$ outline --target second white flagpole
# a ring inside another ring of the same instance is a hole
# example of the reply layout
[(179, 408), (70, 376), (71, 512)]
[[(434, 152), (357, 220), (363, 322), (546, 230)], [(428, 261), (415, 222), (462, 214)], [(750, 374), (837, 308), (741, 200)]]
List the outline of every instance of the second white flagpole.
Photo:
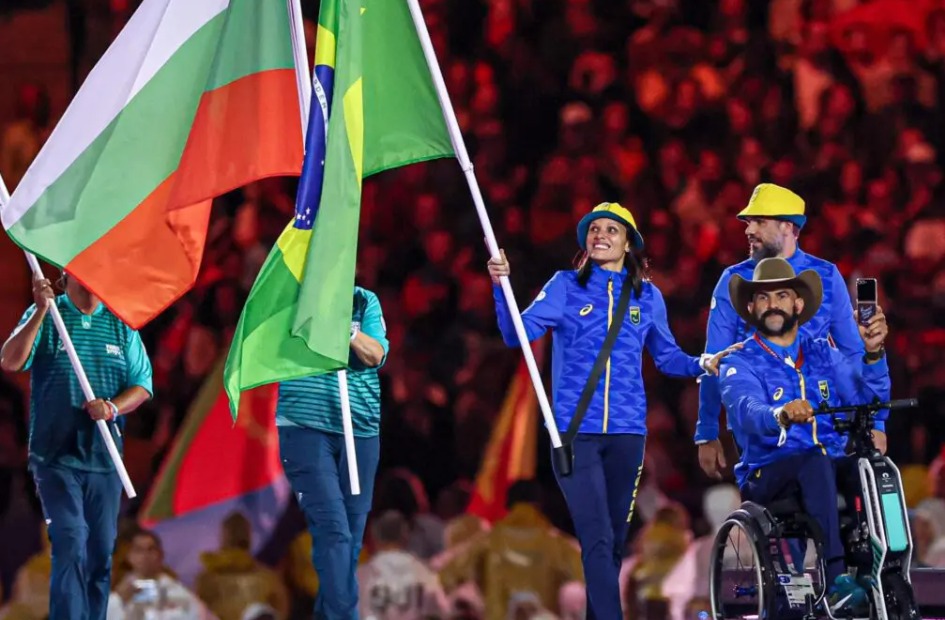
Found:
[[(500, 256), (499, 249), (475, 174), (447, 90), (432, 43), (417, 0), (406, 0), (412, 16), (429, 69), (431, 73), (456, 156), (465, 175), (485, 237), (488, 249), (493, 259)], [(549, 401), (546, 395), (541, 378), (509, 279), (503, 276), (500, 280), (503, 293), (509, 306), (515, 329), (538, 400), (543, 417), (553, 446), (563, 458), (562, 444)], [(569, 473), (571, 464), (558, 461), (564, 472)]]
[[(312, 83), (315, 78), (309, 67), (301, 8), (298, 0), (287, 0), (289, 15), (292, 26), (292, 40), (299, 91), (303, 138), (303, 144), (306, 137), (312, 97)], [(355, 444), (346, 370), (341, 370), (337, 373), (339, 385), (339, 394), (341, 406), (343, 434), (347, 459), (350, 488), (352, 495), (360, 495), (360, 487), (355, 448)], [(323, 108), (324, 118), (328, 119), (328, 110)]]
[[(56, 305), (52, 303), (47, 307), (78, 379), (86, 401), (91, 401), (95, 399), (95, 395), (73, 345), (71, 338)], [(136, 491), (125, 467), (107, 422), (99, 419), (96, 424), (128, 497), (136, 498)], [(45, 278), (37, 258), (30, 252), (24, 251), (28, 263), (34, 278)], [(1, 176), (0, 178), (0, 209), (10, 200), (10, 194)]]

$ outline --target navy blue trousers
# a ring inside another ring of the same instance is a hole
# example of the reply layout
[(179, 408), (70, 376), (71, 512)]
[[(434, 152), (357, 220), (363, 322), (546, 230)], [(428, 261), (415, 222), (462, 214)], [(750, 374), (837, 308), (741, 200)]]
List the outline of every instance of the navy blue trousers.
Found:
[(51, 543), (52, 561), (49, 620), (105, 620), (111, 580), (111, 560), (117, 535), (117, 522), (120, 505), (121, 483), (117, 473), (97, 473), (62, 467), (33, 465), (33, 474), (47, 523)]
[(557, 480), (569, 508), (581, 549), (587, 596), (587, 620), (606, 620), (622, 618), (619, 582), (619, 575), (637, 488), (643, 467), (645, 436), (626, 434), (601, 435), (593, 434), (578, 434), (573, 442), (574, 462), (572, 475), (564, 477), (555, 469)]
[[(803, 506), (807, 513), (815, 519), (823, 531), (825, 537), (824, 546), (828, 585), (832, 584), (837, 576), (844, 572), (844, 551), (840, 533), (836, 475), (834, 464), (831, 459), (817, 449), (808, 452), (795, 454), (753, 471), (741, 489), (743, 499), (763, 505), (783, 497), (794, 489), (794, 483), (799, 487)], [(803, 566), (803, 555), (806, 544), (795, 544), (790, 547), (793, 554), (799, 554), (801, 558), (795, 558), (795, 566)]]
[(351, 494), (346, 451), (343, 436), (307, 428), (279, 426), (280, 454), (284, 470), (305, 517), (313, 542), (312, 561), (319, 578), (319, 590), (315, 603), (315, 619), (358, 620), (358, 587), (356, 574), (367, 518), (371, 507), (375, 476), (379, 459), (379, 437), (354, 439), (361, 492), (358, 496)]

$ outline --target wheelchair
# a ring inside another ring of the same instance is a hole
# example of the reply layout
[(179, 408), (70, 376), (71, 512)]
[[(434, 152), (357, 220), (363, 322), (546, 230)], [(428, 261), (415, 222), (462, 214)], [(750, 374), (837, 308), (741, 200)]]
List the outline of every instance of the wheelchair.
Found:
[[(799, 496), (791, 495), (764, 506), (746, 501), (726, 519), (715, 537), (711, 553), (709, 590), (712, 619), (755, 618), (770, 620), (785, 618), (812, 620), (819, 618), (854, 620), (850, 615), (835, 616), (826, 600), (827, 585), (823, 533), (817, 523), (803, 511)], [(899, 470), (890, 459), (880, 454), (872, 443), (873, 418), (878, 411), (917, 407), (915, 398), (881, 403), (830, 408), (822, 404), (815, 415), (830, 415), (836, 431), (849, 435), (848, 454), (854, 459), (859, 477), (859, 488), (852, 507), (837, 498), (847, 565), (867, 571), (872, 580), (869, 617), (861, 620), (921, 620), (911, 583), (909, 571), (912, 558), (912, 540)], [(788, 561), (787, 540), (808, 540), (808, 562)]]

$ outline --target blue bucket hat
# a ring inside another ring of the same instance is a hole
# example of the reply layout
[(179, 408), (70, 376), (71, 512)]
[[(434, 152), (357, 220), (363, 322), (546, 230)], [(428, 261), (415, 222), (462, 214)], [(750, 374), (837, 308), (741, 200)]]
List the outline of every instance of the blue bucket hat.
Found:
[(586, 241), (590, 225), (592, 221), (603, 218), (610, 219), (621, 223), (627, 227), (628, 235), (632, 248), (638, 251), (642, 250), (644, 246), (644, 240), (637, 227), (634, 217), (630, 211), (617, 203), (606, 202), (598, 205), (580, 220), (577, 227), (577, 240), (580, 248), (586, 251)]

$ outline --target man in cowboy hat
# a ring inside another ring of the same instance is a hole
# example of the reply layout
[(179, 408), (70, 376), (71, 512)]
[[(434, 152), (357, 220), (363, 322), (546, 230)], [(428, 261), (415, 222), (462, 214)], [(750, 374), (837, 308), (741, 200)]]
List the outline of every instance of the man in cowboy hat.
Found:
[[(721, 351), (736, 342), (741, 342), (751, 335), (752, 325), (741, 317), (729, 294), (729, 283), (735, 274), (749, 279), (759, 260), (776, 256), (786, 259), (795, 271), (812, 270), (818, 274), (823, 284), (823, 294), (819, 308), (801, 328), (801, 332), (816, 338), (829, 338), (844, 356), (856, 360), (864, 353), (853, 316), (852, 303), (845, 281), (834, 264), (803, 252), (798, 246), (798, 236), (806, 222), (804, 201), (788, 189), (764, 182), (756, 187), (746, 208), (738, 214), (738, 218), (746, 222), (746, 233), (749, 243), (750, 255), (748, 259), (725, 270), (717, 283), (710, 305), (706, 343), (706, 353)], [(700, 467), (711, 477), (721, 479), (720, 469), (725, 467), (724, 453), (719, 438), (721, 405), (718, 378), (704, 376), (700, 383), (700, 403), (694, 440), (698, 446)], [(885, 453), (885, 435), (877, 436), (877, 447)]]
[[(834, 460), (845, 455), (846, 437), (836, 432), (829, 418), (816, 419), (811, 402), (839, 406), (890, 398), (890, 380), (883, 345), (888, 330), (882, 310), (877, 306), (876, 314), (866, 326), (857, 326), (865, 354), (856, 359), (847, 358), (824, 338), (815, 338), (799, 329), (816, 316), (824, 298), (822, 278), (812, 269), (796, 275), (789, 262), (781, 258), (765, 258), (756, 265), (751, 281), (734, 274), (728, 288), (735, 312), (756, 330), (743, 348), (724, 359), (720, 371), (721, 394), (730, 425), (741, 450), (741, 458), (734, 471), (744, 499), (765, 505), (778, 497), (793, 484), (799, 486), (804, 509), (817, 520), (826, 536), (825, 552), (831, 605), (837, 610), (865, 605), (866, 591), (846, 574), (836, 500), (837, 486)], [(884, 431), (885, 415), (876, 416), (876, 430)]]

